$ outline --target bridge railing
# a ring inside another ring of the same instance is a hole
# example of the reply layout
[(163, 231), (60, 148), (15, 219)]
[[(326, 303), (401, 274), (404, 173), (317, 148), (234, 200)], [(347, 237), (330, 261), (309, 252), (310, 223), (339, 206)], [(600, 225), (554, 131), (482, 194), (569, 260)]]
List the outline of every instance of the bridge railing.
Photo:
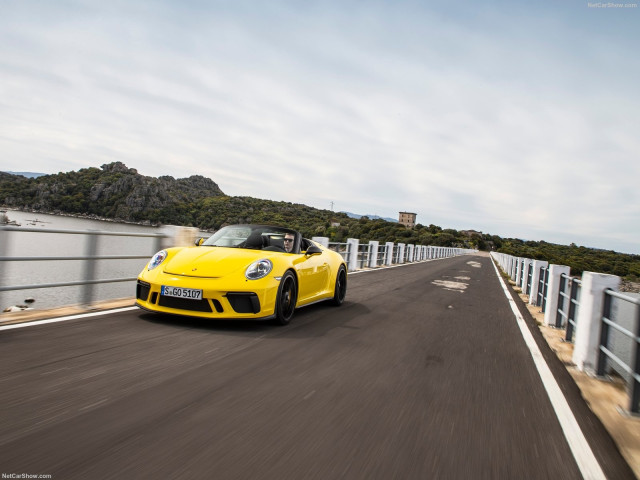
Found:
[(385, 261), (387, 252), (387, 245), (385, 244), (383, 245), (379, 245), (378, 248), (376, 259), (376, 264), (379, 265), (383, 265)]
[[(580, 306), (580, 298), (582, 283), (580, 279), (571, 277), (564, 274), (560, 276), (565, 283), (565, 287), (561, 289), (559, 294), (563, 299), (562, 305), (564, 306), (566, 300), (567, 309), (566, 313), (560, 308), (558, 308), (558, 315), (566, 321), (560, 323), (560, 328), (565, 327), (566, 329), (565, 340), (569, 342), (573, 342), (573, 335), (577, 325), (577, 317)], [(558, 321), (556, 321), (556, 326), (558, 325)]]
[[(621, 279), (617, 276), (593, 272), (583, 272), (581, 278), (572, 277), (568, 266), (548, 264), (544, 261), (524, 258), (493, 252), (491, 256), (522, 292), (529, 296), (528, 303), (533, 306), (540, 306), (544, 314), (544, 323), (548, 326), (565, 329), (565, 340), (574, 343), (572, 361), (579, 370), (590, 372), (602, 377), (606, 375), (617, 375), (627, 382), (630, 397), (629, 410), (634, 414), (640, 414), (640, 295), (637, 299), (631, 294), (623, 294), (618, 291)], [(615, 315), (613, 298), (617, 300)]]
[[(161, 249), (162, 241), (167, 238), (166, 234), (73, 230), (47, 229), (33, 229), (21, 227), (7, 226), (0, 228), (0, 305), (2, 305), (3, 292), (12, 291), (45, 289), (61, 287), (80, 287), (80, 302), (89, 305), (94, 301), (94, 285), (135, 281), (136, 277), (97, 278), (96, 265), (98, 261), (107, 260), (111, 261), (116, 260), (149, 259), (151, 255)], [(11, 232), (23, 232), (35, 235), (42, 234), (71, 235), (84, 237), (84, 254), (71, 256), (8, 256), (7, 252), (11, 241)], [(28, 283), (17, 285), (4, 285), (4, 274), (8, 262), (82, 262), (82, 277), (62, 282)], [(137, 254), (98, 255), (99, 240), (106, 237), (134, 238), (149, 238), (154, 239), (151, 251)]]
[(370, 250), (370, 244), (359, 244), (357, 250), (357, 269), (361, 269), (366, 268), (369, 262)]
[(400, 244), (397, 244), (393, 246), (393, 251), (392, 264), (397, 264), (402, 262), (400, 260), (401, 252)]
[(546, 307), (546, 298), (548, 290), (549, 280), (549, 270), (548, 266), (541, 266), (539, 272), (538, 292), (537, 297), (537, 305), (541, 306), (541, 311), (545, 313)]
[(374, 268), (396, 264), (411, 263), (474, 253), (477, 250), (452, 247), (441, 247), (388, 242), (371, 241), (367, 243), (362, 243), (357, 239), (349, 238), (346, 243), (330, 242), (327, 237), (312, 237), (312, 240), (317, 242), (332, 250), (339, 252), (344, 258), (350, 272), (370, 268)]
[[(640, 343), (640, 299), (636, 299), (628, 297), (610, 289), (605, 289), (604, 294), (604, 302), (603, 313), (601, 317), (601, 333), (599, 345), (599, 351), (596, 372), (598, 376), (604, 376), (607, 370), (608, 363), (612, 361), (627, 374), (627, 377), (632, 385), (630, 395), (630, 410), (635, 413), (640, 413), (640, 355), (638, 355), (638, 351)], [(629, 304), (635, 305), (636, 326), (635, 331), (625, 328), (612, 319), (612, 302), (613, 298), (617, 298)], [(614, 352), (610, 342), (611, 330), (617, 331), (624, 337), (630, 339), (635, 346), (636, 353), (634, 361), (629, 364)]]
[(347, 263), (349, 262), (349, 256), (350, 252), (349, 248), (349, 244), (345, 243), (333, 242), (335, 243), (327, 244), (328, 248), (340, 254)]

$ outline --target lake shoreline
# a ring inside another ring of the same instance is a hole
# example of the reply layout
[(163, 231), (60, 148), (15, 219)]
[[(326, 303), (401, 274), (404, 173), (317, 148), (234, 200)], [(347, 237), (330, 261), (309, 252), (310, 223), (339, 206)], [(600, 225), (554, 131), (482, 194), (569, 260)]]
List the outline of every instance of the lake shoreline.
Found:
[(41, 214), (65, 217), (91, 220), (102, 221), (111, 223), (115, 223), (131, 225), (139, 225), (141, 226), (158, 228), (164, 225), (163, 224), (157, 223), (153, 223), (148, 220), (137, 222), (129, 221), (122, 219), (116, 219), (89, 214), (72, 214), (60, 211), (49, 211), (34, 209), (29, 209), (17, 208), (4, 205), (0, 205), (0, 210), (7, 211), (5, 212), (15, 211), (23, 213), (28, 213)]

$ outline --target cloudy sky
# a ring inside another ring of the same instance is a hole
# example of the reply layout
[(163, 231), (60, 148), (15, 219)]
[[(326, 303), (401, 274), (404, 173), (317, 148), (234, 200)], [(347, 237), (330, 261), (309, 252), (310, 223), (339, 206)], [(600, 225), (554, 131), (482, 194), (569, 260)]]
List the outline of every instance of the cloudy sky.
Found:
[(301, 203), (317, 207), (397, 218), (399, 211), (417, 212), (419, 223), (458, 229), (473, 229), (496, 235), (640, 253), (640, 6), (580, 1), (503, 1), (305, 0), (287, 1), (207, 0), (143, 1), (3, 0), (0, 27), (0, 170), (55, 173), (120, 161), (144, 175), (184, 177), (196, 174), (212, 178), (225, 193)]

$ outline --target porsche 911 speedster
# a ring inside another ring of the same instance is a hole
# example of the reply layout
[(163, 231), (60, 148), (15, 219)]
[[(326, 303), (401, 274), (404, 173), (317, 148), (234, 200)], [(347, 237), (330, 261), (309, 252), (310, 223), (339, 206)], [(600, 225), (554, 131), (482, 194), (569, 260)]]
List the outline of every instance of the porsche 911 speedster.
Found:
[(173, 247), (156, 253), (138, 276), (136, 292), (136, 305), (143, 309), (153, 312), (217, 319), (273, 319), (284, 326), (290, 322), (296, 308), (325, 300), (340, 306), (345, 299), (347, 287), (347, 267), (341, 255), (301, 236), (299, 232), (286, 228), (261, 225), (234, 225), (223, 227), (207, 240), (199, 239), (194, 247)]

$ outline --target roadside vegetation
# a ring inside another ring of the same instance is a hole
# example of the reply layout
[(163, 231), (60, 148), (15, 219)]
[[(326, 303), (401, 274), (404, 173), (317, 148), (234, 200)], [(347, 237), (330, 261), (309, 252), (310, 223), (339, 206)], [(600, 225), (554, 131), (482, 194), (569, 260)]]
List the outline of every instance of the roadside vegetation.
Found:
[(548, 261), (551, 264), (566, 265), (570, 267), (572, 275), (579, 275), (585, 271), (604, 273), (620, 276), (631, 282), (640, 282), (640, 255), (625, 254), (612, 251), (589, 248), (572, 244), (568, 246), (549, 243), (542, 241), (525, 241), (517, 239), (505, 239), (498, 250), (499, 252), (516, 256)]

